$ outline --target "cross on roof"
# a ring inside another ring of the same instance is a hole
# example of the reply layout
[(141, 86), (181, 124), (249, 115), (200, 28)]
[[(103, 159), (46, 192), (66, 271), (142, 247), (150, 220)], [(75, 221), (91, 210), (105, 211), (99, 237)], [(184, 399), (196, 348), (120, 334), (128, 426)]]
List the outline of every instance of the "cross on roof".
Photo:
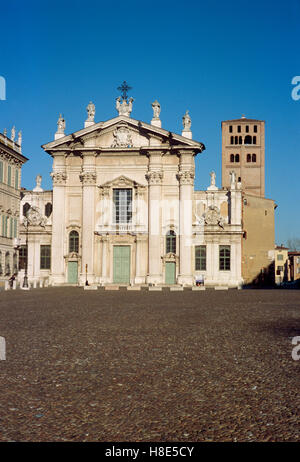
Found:
[(128, 91), (132, 89), (132, 87), (128, 86), (127, 82), (125, 81), (123, 81), (122, 85), (117, 88), (117, 90), (121, 91), (121, 96), (123, 100), (127, 100), (128, 95), (127, 94)]

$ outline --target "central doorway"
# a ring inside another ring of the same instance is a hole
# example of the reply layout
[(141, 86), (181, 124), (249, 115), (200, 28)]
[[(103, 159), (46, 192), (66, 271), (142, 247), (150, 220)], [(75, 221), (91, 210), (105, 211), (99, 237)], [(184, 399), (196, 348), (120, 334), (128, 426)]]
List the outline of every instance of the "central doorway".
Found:
[(68, 264), (68, 283), (71, 284), (77, 284), (78, 282), (78, 262), (76, 261), (69, 261)]
[(169, 285), (177, 284), (176, 283), (176, 263), (174, 262), (166, 262), (165, 267), (165, 283)]
[(130, 284), (130, 246), (119, 246), (117, 245), (113, 247), (113, 282), (120, 284)]

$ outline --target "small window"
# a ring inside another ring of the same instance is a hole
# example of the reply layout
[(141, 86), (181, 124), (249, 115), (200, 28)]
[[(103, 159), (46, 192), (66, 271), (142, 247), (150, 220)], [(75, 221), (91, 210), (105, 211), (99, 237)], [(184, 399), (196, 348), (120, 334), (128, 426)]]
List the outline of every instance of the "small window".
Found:
[(49, 245), (41, 245), (40, 248), (40, 269), (50, 269), (51, 267), (51, 246)]
[(78, 232), (73, 230), (73, 231), (70, 232), (69, 237), (69, 253), (74, 253), (72, 252), (78, 253), (79, 251), (79, 236)]
[(242, 145), (242, 136), (239, 136), (239, 144)]
[(253, 136), (253, 144), (256, 144), (256, 136)]
[(238, 133), (241, 133), (241, 127), (242, 126), (238, 125), (237, 130)]
[(251, 161), (251, 154), (247, 154), (247, 163), (250, 163)]
[(246, 133), (249, 133), (249, 127), (250, 126), (246, 125)]
[(254, 125), (253, 129), (254, 133), (257, 133), (257, 125)]
[(252, 162), (256, 163), (256, 154), (252, 154)]
[(167, 233), (166, 238), (166, 253), (172, 253), (176, 254), (176, 233), (172, 230), (171, 230)]
[(51, 203), (47, 203), (45, 207), (45, 216), (49, 218), (52, 213), (52, 205)]
[(195, 246), (195, 270), (198, 271), (206, 271), (206, 247), (205, 245)]
[(240, 184), (241, 180), (241, 177), (238, 177), (238, 181)]
[(10, 265), (10, 256), (9, 252), (6, 252), (5, 257), (5, 276), (10, 276), (11, 272)]
[(23, 270), (26, 268), (27, 260), (27, 248), (25, 245), (21, 245), (19, 249), (19, 270)]
[(230, 157), (230, 162), (233, 163), (234, 161), (234, 154), (231, 154)]
[(238, 136), (235, 136), (235, 144), (238, 144)]
[(234, 144), (234, 138), (232, 135), (230, 138), (230, 144)]
[(283, 255), (282, 254), (278, 254), (277, 256), (277, 260), (283, 260)]
[(235, 157), (235, 161), (236, 163), (240, 162), (240, 158), (239, 154), (236, 154)]
[(27, 217), (26, 216), (28, 211), (29, 211), (30, 207), (31, 207), (29, 203), (25, 203), (23, 206), (23, 216)]
[(250, 135), (246, 135), (248, 136), (245, 136), (244, 144), (252, 144), (252, 137)]
[(231, 124), (229, 127), (229, 133), (232, 133), (233, 132), (233, 128)]
[(230, 246), (224, 246), (220, 245), (219, 248), (219, 267), (220, 271), (230, 271)]

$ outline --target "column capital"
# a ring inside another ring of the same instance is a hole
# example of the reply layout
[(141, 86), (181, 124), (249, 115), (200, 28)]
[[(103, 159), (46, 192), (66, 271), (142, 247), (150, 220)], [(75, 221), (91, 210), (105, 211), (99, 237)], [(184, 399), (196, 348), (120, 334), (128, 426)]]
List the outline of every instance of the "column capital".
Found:
[(149, 185), (162, 185), (163, 173), (162, 171), (148, 171), (145, 176), (148, 181)]
[(191, 168), (190, 170), (180, 170), (177, 174), (177, 178), (181, 186), (182, 185), (193, 185), (194, 183), (194, 176), (195, 178), (194, 172)]
[(65, 185), (66, 183), (67, 178), (67, 174), (65, 172), (61, 172), (57, 171), (58, 172), (52, 172), (50, 176), (52, 177), (53, 185), (58, 186), (56, 185), (62, 186), (60, 185)]
[(82, 185), (93, 185), (97, 182), (96, 181), (97, 176), (95, 172), (83, 171), (85, 172), (80, 173), (79, 177), (81, 182), (84, 184)]

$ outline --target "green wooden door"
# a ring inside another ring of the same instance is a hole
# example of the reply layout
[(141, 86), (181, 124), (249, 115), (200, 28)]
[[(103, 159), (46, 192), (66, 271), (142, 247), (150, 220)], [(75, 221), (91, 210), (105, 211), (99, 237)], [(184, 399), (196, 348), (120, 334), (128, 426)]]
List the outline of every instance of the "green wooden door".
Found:
[(175, 262), (166, 262), (165, 271), (165, 283), (168, 284), (175, 284), (176, 282), (176, 266)]
[(77, 284), (78, 280), (78, 262), (74, 261), (69, 261), (68, 264), (68, 283), (73, 284)]
[(129, 284), (130, 282), (130, 246), (114, 246), (113, 255), (113, 279), (114, 283)]

